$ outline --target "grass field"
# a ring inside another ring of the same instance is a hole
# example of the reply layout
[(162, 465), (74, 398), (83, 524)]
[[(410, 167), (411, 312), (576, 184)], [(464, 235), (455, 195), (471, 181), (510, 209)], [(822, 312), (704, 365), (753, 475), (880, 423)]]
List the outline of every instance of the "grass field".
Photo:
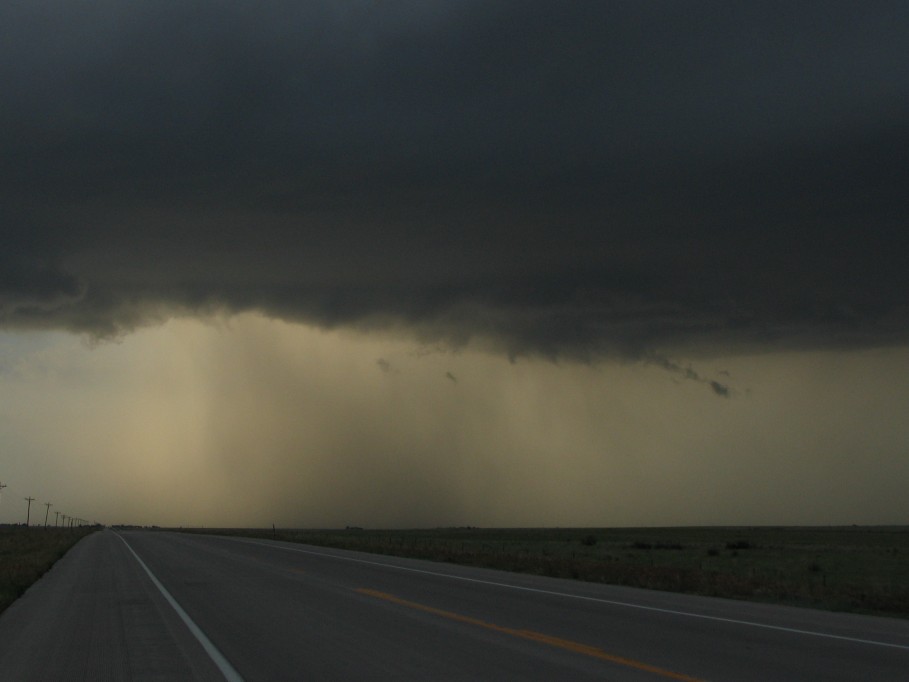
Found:
[(68, 529), (16, 526), (0, 526), (0, 613), (4, 610), (39, 578), (81, 538), (90, 533), (96, 531), (96, 527), (87, 527)]
[(274, 538), (296, 542), (487, 567), (566, 578), (655, 589), (909, 618), (909, 527), (698, 527), (692, 528), (550, 529), (497, 529), (457, 528), (422, 530), (293, 530), (205, 529), (198, 532)]

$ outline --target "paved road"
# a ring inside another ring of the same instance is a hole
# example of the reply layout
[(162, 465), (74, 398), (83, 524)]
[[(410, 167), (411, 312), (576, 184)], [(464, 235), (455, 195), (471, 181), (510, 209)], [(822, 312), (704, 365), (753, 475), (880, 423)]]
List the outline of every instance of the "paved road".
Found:
[(85, 538), (0, 618), (0, 680), (317, 680), (386, 679), (457, 680), (904, 680), (909, 679), (909, 622), (613, 587), (275, 542), (156, 532), (100, 532)]

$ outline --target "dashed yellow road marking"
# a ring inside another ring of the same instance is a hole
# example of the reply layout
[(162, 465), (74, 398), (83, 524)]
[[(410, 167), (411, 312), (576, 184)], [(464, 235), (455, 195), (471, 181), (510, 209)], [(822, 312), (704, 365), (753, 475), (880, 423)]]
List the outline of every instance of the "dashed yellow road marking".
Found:
[(690, 682), (702, 682), (697, 678), (657, 667), (643, 662), (611, 654), (599, 648), (529, 630), (511, 628), (490, 623), (482, 620), (399, 598), (394, 595), (366, 588), (358, 588), (356, 592), (449, 619), (528, 640), (546, 644), (577, 653), (655, 674), (665, 678)]

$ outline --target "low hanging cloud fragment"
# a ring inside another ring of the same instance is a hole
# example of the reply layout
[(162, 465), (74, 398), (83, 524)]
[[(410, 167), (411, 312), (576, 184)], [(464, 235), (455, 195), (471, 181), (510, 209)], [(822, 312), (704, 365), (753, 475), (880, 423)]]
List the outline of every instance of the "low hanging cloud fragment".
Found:
[(708, 384), (713, 391), (719, 396), (724, 397), (729, 397), (730, 393), (730, 388), (727, 386), (719, 382), (714, 380), (710, 380)]
[(717, 396), (727, 398), (731, 396), (732, 390), (729, 386), (716, 380), (704, 377), (689, 365), (684, 367), (664, 356), (654, 353), (647, 356), (644, 360), (647, 364), (651, 364), (661, 368), (684, 380), (691, 381), (708, 386)]

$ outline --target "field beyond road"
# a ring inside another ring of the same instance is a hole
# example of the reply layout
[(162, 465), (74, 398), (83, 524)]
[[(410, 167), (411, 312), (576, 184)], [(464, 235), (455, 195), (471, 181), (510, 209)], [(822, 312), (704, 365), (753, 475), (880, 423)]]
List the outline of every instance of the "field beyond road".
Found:
[(670, 591), (785, 604), (840, 611), (909, 618), (909, 527), (851, 527), (719, 527), (582, 529), (484, 529), (471, 527), (410, 530), (378, 530), (354, 528), (339, 530), (237, 529), (182, 529), (191, 532), (265, 538), (477, 566), (565, 578)]
[(97, 530), (97, 527), (82, 527), (69, 529), (17, 526), (1, 526), (0, 531), (0, 613), (4, 610), (41, 576), (79, 540), (86, 535)]

